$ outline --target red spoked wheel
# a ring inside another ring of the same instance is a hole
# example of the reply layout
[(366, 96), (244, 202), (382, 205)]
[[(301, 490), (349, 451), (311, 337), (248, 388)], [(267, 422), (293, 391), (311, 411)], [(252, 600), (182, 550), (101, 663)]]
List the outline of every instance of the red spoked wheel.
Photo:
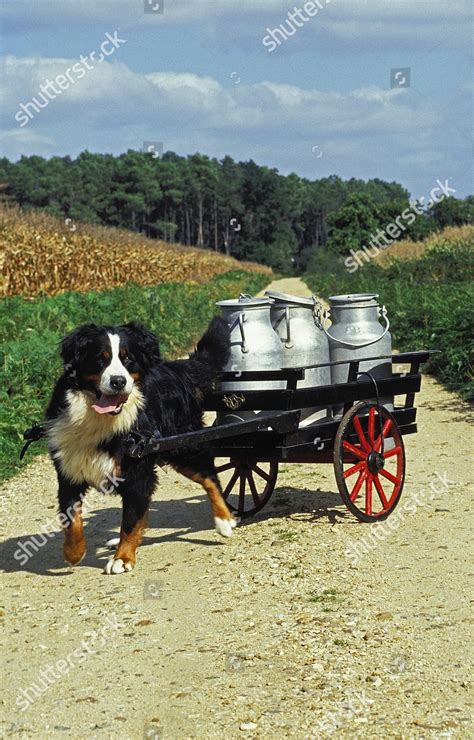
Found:
[(278, 463), (272, 462), (268, 463), (249, 460), (231, 459), (230, 461), (219, 465), (216, 460), (216, 469), (222, 485), (224, 498), (229, 508), (243, 518), (251, 517), (261, 510), (269, 500), (274, 490), (278, 474)]
[(402, 492), (405, 474), (405, 451), (401, 433), (394, 417), (382, 405), (379, 412), (377, 405), (363, 401), (353, 406), (343, 417), (337, 431), (334, 447), (334, 466), (336, 479), (341, 496), (348, 509), (360, 520), (366, 522), (375, 522), (387, 518), (397, 505)]

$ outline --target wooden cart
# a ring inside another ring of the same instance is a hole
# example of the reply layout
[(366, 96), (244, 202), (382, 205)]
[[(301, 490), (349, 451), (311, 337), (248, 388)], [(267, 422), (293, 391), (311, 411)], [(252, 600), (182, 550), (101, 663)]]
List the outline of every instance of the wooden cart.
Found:
[[(223, 483), (224, 495), (230, 508), (241, 517), (249, 517), (262, 509), (271, 497), (277, 481), (279, 463), (333, 463), (339, 493), (348, 508), (360, 521), (371, 522), (386, 519), (395, 508), (403, 491), (406, 463), (403, 436), (417, 432), (415, 397), (421, 386), (420, 365), (428, 360), (430, 350), (367, 358), (340, 363), (325, 363), (349, 365), (347, 383), (297, 389), (297, 383), (304, 378), (306, 368), (228, 373), (222, 375), (222, 381), (232, 382), (286, 380), (286, 389), (269, 390), (215, 391), (204, 398), (204, 410), (220, 412), (259, 410), (255, 418), (241, 422), (215, 425), (199, 431), (155, 440), (153, 452), (206, 445), (217, 459), (217, 468)], [(359, 366), (368, 359), (392, 361), (391, 376), (375, 380), (370, 373), (359, 373)], [(301, 408), (328, 407), (329, 417), (306, 426), (299, 426)], [(138, 457), (148, 453), (149, 441), (132, 434), (126, 441), (127, 454)], [(378, 401), (379, 397), (395, 397), (394, 409), (390, 411)], [(339, 408), (343, 404), (343, 415), (331, 416), (333, 406)], [(394, 364), (407, 366), (406, 372), (393, 372)]]

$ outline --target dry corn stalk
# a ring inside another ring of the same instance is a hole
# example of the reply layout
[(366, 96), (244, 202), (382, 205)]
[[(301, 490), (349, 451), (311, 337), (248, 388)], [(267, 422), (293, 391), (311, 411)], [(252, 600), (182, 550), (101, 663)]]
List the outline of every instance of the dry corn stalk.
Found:
[(204, 283), (221, 273), (239, 269), (271, 274), (271, 269), (254, 263), (242, 262), (215, 252), (157, 241), (122, 230), (79, 224), (71, 232), (71, 225), (44, 213), (31, 211), (24, 214), (20, 209), (1, 206), (0, 211), (0, 261), (3, 277), (2, 294), (32, 296), (42, 293), (53, 295), (67, 291), (85, 292), (105, 290), (131, 282), (143, 285), (151, 285), (167, 282), (187, 282)]

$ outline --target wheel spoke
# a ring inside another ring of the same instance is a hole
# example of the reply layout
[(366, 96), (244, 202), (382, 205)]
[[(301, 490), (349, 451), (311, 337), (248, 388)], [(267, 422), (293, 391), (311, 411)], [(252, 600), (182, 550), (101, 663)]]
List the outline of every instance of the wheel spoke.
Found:
[(395, 455), (398, 455), (402, 453), (402, 447), (398, 446), (392, 449), (385, 452), (383, 454), (384, 459), (386, 459)]
[(368, 431), (368, 438), (369, 442), (373, 447), (374, 443), (375, 421), (375, 408), (371, 407), (369, 410)]
[(366, 461), (362, 461), (348, 469), (343, 473), (343, 478), (347, 478), (352, 475), (361, 470), (366, 468)]
[(240, 477), (239, 500), (238, 507), (238, 511), (245, 511), (245, 485), (247, 476), (245, 472), (241, 472)]
[(344, 440), (343, 439), (342, 446), (345, 450), (349, 451), (357, 457), (364, 460), (367, 458), (367, 453), (364, 451), (356, 447), (346, 440)]
[[(232, 459), (231, 464), (225, 463), (225, 467), (234, 468), (229, 474), (227, 484), (222, 494), (230, 510), (238, 513), (240, 517), (245, 518), (249, 517), (260, 511), (270, 498), (273, 492), (278, 472), (278, 466), (277, 462), (270, 462), (269, 473), (257, 465), (254, 458), (249, 459), (239, 458)], [(257, 478), (255, 472), (261, 476)], [(265, 466), (268, 461), (264, 461)]]
[(374, 475), (373, 480), (374, 478), (374, 483), (379, 496), (380, 500), (385, 511), (389, 508), (389, 500), (388, 502), (385, 496), (385, 493), (378, 475)]
[(234, 472), (225, 489), (223, 492), (223, 497), (226, 499), (233, 489), (236, 482), (239, 476), (239, 470), (235, 468)]
[(392, 474), (384, 469), (379, 470), (379, 474), (383, 476), (394, 484), (398, 486), (401, 482), (401, 478), (397, 478)]
[(365, 510), (367, 515), (372, 515), (372, 488), (373, 478), (371, 473), (368, 473), (365, 484)]
[(235, 463), (231, 462), (224, 464), (217, 467), (216, 468), (216, 472), (220, 473), (235, 468)]
[(259, 505), (260, 503), (260, 499), (258, 491), (251, 471), (249, 471), (247, 475), (247, 477), (252, 495), (255, 505)]
[(384, 424), (382, 430), (382, 435), (378, 437), (375, 443), (374, 447), (375, 451), (377, 451), (381, 448), (382, 439), (386, 437), (388, 433), (392, 426), (392, 421), (391, 419), (387, 419)]
[(353, 425), (355, 429), (361, 445), (367, 452), (370, 452), (372, 448), (367, 441), (361, 426), (359, 418), (354, 414), (353, 421)]
[(359, 477), (350, 495), (350, 499), (354, 502), (358, 495), (364, 481), (367, 475), (367, 470), (363, 469), (360, 473)]
[(269, 482), (270, 480), (270, 475), (268, 474), (257, 465), (254, 465), (253, 470), (261, 477), (266, 481)]

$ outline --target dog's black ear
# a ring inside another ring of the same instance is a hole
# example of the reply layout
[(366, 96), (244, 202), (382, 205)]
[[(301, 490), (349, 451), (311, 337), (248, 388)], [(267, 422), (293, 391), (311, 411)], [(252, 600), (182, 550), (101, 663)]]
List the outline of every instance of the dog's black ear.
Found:
[(131, 322), (121, 327), (126, 334), (129, 340), (133, 345), (133, 351), (139, 360), (141, 365), (146, 369), (162, 361), (157, 337), (142, 324), (135, 322)]
[(60, 344), (60, 351), (66, 371), (74, 368), (90, 345), (91, 342), (94, 341), (100, 332), (100, 329), (94, 324), (88, 324), (79, 327), (63, 338)]

